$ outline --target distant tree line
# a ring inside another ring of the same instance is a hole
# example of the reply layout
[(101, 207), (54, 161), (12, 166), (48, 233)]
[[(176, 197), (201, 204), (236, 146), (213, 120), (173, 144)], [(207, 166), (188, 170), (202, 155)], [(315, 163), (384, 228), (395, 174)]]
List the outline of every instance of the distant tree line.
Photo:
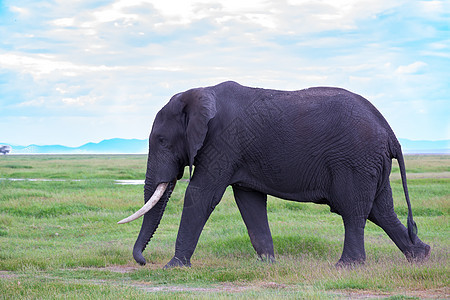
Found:
[(4, 155), (5, 155), (11, 152), (12, 149), (11, 146), (7, 145), (0, 145), (0, 153)]

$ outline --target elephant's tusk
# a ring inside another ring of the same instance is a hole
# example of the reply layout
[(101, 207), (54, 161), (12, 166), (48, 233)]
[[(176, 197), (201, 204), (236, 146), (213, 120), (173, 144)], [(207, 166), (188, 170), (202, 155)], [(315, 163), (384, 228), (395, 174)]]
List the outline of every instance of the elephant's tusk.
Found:
[(142, 216), (146, 213), (151, 210), (160, 199), (164, 193), (167, 187), (168, 183), (160, 183), (151, 197), (143, 207), (136, 212), (130, 216), (118, 222), (118, 224), (122, 224), (130, 222), (135, 220)]

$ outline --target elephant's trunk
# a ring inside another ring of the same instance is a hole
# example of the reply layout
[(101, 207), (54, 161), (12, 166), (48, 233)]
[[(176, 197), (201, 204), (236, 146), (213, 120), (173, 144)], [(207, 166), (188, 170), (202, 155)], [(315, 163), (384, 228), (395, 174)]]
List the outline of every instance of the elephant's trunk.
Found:
[[(167, 187), (160, 200), (156, 202), (152, 209), (145, 213), (141, 229), (133, 249), (133, 256), (137, 263), (141, 265), (145, 265), (146, 261), (142, 254), (157, 228), (160, 222), (165, 209), (166, 205), (175, 186), (175, 181), (169, 183)], [(147, 184), (146, 185), (146, 192), (148, 191)], [(151, 201), (149, 199), (147, 202), (147, 203)]]

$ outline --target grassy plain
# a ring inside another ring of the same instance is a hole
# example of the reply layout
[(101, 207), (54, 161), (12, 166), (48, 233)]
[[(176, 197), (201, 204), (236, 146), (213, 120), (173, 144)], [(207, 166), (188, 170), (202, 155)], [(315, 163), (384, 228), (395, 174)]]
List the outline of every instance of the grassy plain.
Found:
[[(74, 299), (211, 298), (283, 298), (334, 299), (354, 297), (389, 297), (393, 299), (450, 298), (449, 280), (450, 270), (450, 156), (407, 156), (406, 161), (414, 215), (419, 228), (419, 237), (432, 246), (431, 258), (423, 264), (410, 264), (380, 228), (368, 222), (365, 232), (367, 259), (365, 266), (349, 269), (337, 269), (333, 266), (339, 258), (343, 244), (343, 227), (341, 217), (330, 212), (327, 206), (297, 203), (271, 198), (268, 202), (269, 218), (278, 263), (270, 264), (258, 262), (230, 190), (227, 191), (206, 225), (192, 260), (193, 268), (162, 270), (163, 265), (172, 257), (187, 181), (178, 182), (158, 230), (144, 253), (149, 263), (144, 267), (137, 266), (132, 257), (131, 250), (141, 225), (140, 221), (118, 226), (116, 222), (139, 208), (143, 202), (143, 188), (139, 185), (116, 185), (114, 179), (144, 179), (146, 156), (136, 155), (122, 156), (103, 155), (57, 156), (0, 156), (0, 256), (0, 299)], [(407, 211), (395, 160), (391, 184), (392, 183), (396, 212), (405, 224)], [(13, 179), (48, 179), (39, 181)]]

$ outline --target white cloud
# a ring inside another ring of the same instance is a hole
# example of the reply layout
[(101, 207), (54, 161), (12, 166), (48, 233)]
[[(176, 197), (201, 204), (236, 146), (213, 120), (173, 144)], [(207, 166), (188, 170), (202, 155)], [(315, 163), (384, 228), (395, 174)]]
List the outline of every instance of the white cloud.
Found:
[(181, 18), (183, 23), (189, 23), (195, 20), (215, 16), (219, 13), (223, 15), (237, 14), (244, 15), (249, 13), (260, 12), (256, 14), (261, 15), (269, 5), (270, 2), (265, 0), (249, 0), (245, 1), (239, 0), (217, 1), (201, 0), (192, 1), (192, 0), (181, 1), (175, 0), (151, 0), (150, 2), (163, 16)]
[(97, 22), (110, 22), (118, 20), (123, 20), (126, 22), (133, 22), (139, 19), (139, 14), (134, 14), (123, 12), (128, 7), (134, 6), (137, 4), (141, 4), (143, 1), (137, 1), (121, 0), (113, 3), (112, 5), (105, 9), (93, 12), (94, 17), (95, 17)]
[(22, 7), (12, 6), (11, 5), (10, 10), (15, 13), (16, 13), (21, 17), (26, 18), (30, 16), (30, 11), (27, 9)]
[(62, 102), (70, 106), (81, 106), (92, 105), (99, 101), (102, 98), (100, 97), (89, 95), (83, 95), (85, 96), (81, 96), (74, 98), (62, 98)]
[(0, 55), (0, 64), (2, 68), (11, 69), (23, 73), (29, 73), (36, 77), (42, 76), (52, 72), (56, 70), (67, 69), (74, 66), (69, 62), (63, 63), (53, 60), (56, 58), (48, 55), (39, 54), (35, 55), (28, 55), (8, 53), (4, 53)]
[(444, 0), (434, 0), (430, 1), (420, 1), (418, 2), (418, 6), (422, 13), (427, 15), (431, 17), (435, 17), (438, 14), (443, 11), (445, 11), (447, 5), (447, 9), (448, 7), (448, 1)]
[(110, 67), (103, 65), (96, 66), (76, 64), (72, 62), (59, 60), (57, 55), (37, 54), (24, 54), (4, 53), (0, 55), (0, 65), (2, 68), (9, 69), (22, 73), (29, 73), (37, 80), (44, 78), (52, 73), (57, 73), (61, 76), (70, 76), (68, 77), (78, 76), (82, 74), (93, 72), (100, 72), (119, 71), (125, 68), (117, 66)]
[(20, 103), (18, 106), (19, 107), (39, 107), (44, 105), (45, 103), (45, 99), (44, 99), (41, 97), (37, 99), (34, 99)]
[(75, 19), (73, 18), (59, 18), (61, 19), (57, 19), (52, 22), (55, 25), (61, 27), (66, 27), (75, 25)]
[(427, 63), (421, 61), (417, 61), (408, 65), (399, 66), (396, 70), (395, 72), (398, 74), (419, 74), (423, 73), (428, 65)]

